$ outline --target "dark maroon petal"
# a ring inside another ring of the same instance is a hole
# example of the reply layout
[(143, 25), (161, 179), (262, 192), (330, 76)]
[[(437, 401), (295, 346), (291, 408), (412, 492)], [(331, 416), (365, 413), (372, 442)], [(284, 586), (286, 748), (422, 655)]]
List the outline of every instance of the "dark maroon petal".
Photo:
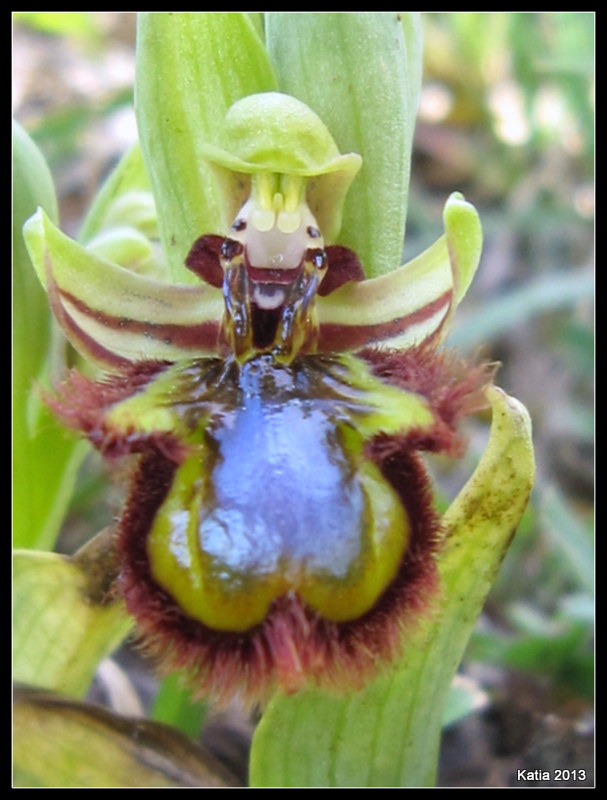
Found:
[(318, 294), (324, 297), (349, 281), (361, 281), (365, 279), (363, 268), (355, 252), (346, 247), (338, 245), (330, 245), (325, 248), (328, 261), (328, 269), (319, 288)]
[(223, 270), (220, 263), (220, 253), (221, 247), (224, 241), (224, 237), (213, 234), (206, 234), (197, 239), (192, 246), (188, 255), (185, 260), (185, 265), (200, 278), (207, 283), (217, 288), (221, 288), (223, 284)]

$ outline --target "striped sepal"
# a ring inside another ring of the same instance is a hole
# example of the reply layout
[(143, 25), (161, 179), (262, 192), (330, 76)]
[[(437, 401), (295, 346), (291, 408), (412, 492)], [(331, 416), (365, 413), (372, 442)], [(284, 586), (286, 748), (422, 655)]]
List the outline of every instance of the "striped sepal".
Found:
[(105, 368), (116, 369), (127, 363), (144, 359), (173, 361), (214, 354), (224, 305), (221, 291), (206, 285), (195, 286), (174, 285), (151, 279), (99, 258), (66, 236), (40, 210), (25, 224), (24, 233), (29, 252), (39, 277), (46, 289), (55, 315), (72, 345), (86, 358)]
[(325, 297), (318, 298), (317, 303), (320, 331), (318, 347), (320, 351), (356, 350), (366, 346), (378, 344), (401, 349), (426, 341), (440, 341), (447, 333), (452, 314), (468, 288), (479, 262), (482, 244), (482, 234), (477, 212), (458, 193), (449, 198), (444, 213), (445, 235), (420, 255), (395, 271), (370, 280), (348, 283)]

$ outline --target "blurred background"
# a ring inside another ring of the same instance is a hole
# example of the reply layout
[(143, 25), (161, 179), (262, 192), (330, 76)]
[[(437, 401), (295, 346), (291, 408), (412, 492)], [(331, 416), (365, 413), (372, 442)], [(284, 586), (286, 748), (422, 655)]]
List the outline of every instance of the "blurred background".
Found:
[[(415, 255), (442, 234), (442, 208), (450, 191), (460, 191), (479, 209), (486, 241), (480, 270), (458, 315), (451, 343), (469, 356), (501, 361), (498, 383), (525, 403), (533, 419), (538, 475), (532, 501), (469, 648), (461, 673), (475, 688), (477, 710), (446, 729), (440, 785), (505, 786), (516, 769), (592, 769), (594, 570), (593, 541), (594, 473), (594, 269), (594, 14), (583, 12), (425, 13), (425, 70), (414, 149), (405, 256)], [(100, 184), (137, 134), (132, 106), (136, 15), (122, 12), (14, 12), (14, 114), (44, 152), (56, 182), (63, 230), (73, 235)], [(93, 458), (83, 469), (61, 546), (68, 553), (107, 523), (106, 476)], [(435, 469), (444, 503), (456, 492), (482, 450), (485, 432), (470, 428), (471, 448), (460, 472), (438, 461)], [(233, 759), (245, 758), (247, 722), (223, 720), (227, 745)], [(133, 655), (124, 657), (137, 670), (137, 688), (143, 699), (155, 691), (154, 679)]]

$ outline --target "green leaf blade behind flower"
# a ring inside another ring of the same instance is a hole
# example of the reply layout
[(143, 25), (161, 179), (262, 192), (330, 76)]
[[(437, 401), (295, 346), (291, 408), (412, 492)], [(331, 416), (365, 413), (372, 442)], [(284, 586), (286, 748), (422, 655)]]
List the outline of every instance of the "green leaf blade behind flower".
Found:
[(21, 126), (13, 122), (13, 406), (13, 540), (16, 547), (52, 548), (72, 493), (76, 472), (84, 451), (75, 438), (64, 431), (38, 397), (39, 384), (47, 381), (54, 366), (60, 367), (62, 343), (50, 315), (47, 299), (32, 267), (22, 233), (23, 224), (39, 205), (44, 207), (49, 217), (57, 221), (58, 211), (52, 177), (40, 151)]
[(221, 233), (222, 218), (212, 173), (204, 160), (202, 149), (205, 142), (213, 141), (215, 132), (221, 126), (227, 109), (238, 99), (246, 95), (276, 89), (276, 83), (268, 57), (255, 25), (246, 12), (146, 12), (139, 15), (137, 51), (136, 110), (142, 151), (155, 196), (161, 237), (167, 258), (169, 274), (174, 281), (192, 283), (197, 280), (182, 264), (193, 242), (204, 233)]
[(155, 721), (170, 725), (196, 741), (200, 735), (208, 709), (208, 703), (193, 699), (192, 692), (184, 685), (183, 674), (176, 672), (165, 677), (160, 683), (151, 712), (151, 716)]
[(402, 263), (412, 140), (421, 83), (421, 62), (422, 40), (420, 15), (416, 13), (374, 12), (267, 12), (266, 17), (266, 37), (281, 89), (303, 101), (319, 115), (334, 137), (341, 152), (356, 152), (363, 156), (363, 166), (348, 195), (339, 242), (353, 249), (359, 257), (368, 278), (392, 271)]
[(254, 736), (251, 763), (252, 786), (313, 787), (426, 787), (434, 784), (445, 701), (468, 640), (528, 500), (535, 474), (530, 422), (525, 407), (493, 386), (487, 393), (494, 409), (489, 443), (474, 474), (444, 516), (445, 545), (437, 560), (443, 589), (432, 614), (406, 636), (402, 662), (390, 673), (381, 675), (362, 691), (342, 697), (311, 689), (290, 696), (277, 694), (268, 706)]

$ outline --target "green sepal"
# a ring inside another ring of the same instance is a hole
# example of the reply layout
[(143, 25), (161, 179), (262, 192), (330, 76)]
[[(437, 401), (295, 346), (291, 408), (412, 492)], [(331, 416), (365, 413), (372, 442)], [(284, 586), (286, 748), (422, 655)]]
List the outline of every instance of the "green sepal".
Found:
[[(33, 263), (44, 286), (51, 289), (50, 297), (56, 314), (72, 344), (94, 362), (109, 367), (139, 359), (176, 360), (213, 354), (214, 346), (187, 335), (188, 329), (205, 324), (219, 326), (224, 306), (221, 292), (207, 285), (192, 287), (172, 285), (141, 276), (98, 257), (71, 240), (57, 229), (40, 210), (25, 226), (24, 233)], [(367, 281), (349, 283), (317, 302), (320, 330), (320, 350), (357, 349), (379, 340), (397, 348), (446, 335), (451, 316), (469, 284), (479, 262), (483, 234), (476, 210), (456, 192), (448, 200), (445, 210), (445, 235), (418, 257), (391, 274)], [(179, 329), (186, 343), (178, 345), (166, 340), (169, 324)], [(65, 300), (66, 296), (77, 299), (79, 307)], [(335, 346), (335, 327), (340, 333)]]
[(474, 277), (480, 261), (483, 241), (481, 224), (478, 214), (472, 205), (467, 202), (461, 193), (455, 191), (448, 199), (443, 213), (446, 241), (453, 280), (453, 301), (450, 312), (450, 318), (465, 295)]
[(268, 706), (254, 736), (250, 772), (252, 787), (350, 787), (433, 787), (443, 718), (444, 703), (468, 640), (501, 563), (526, 506), (535, 476), (530, 419), (523, 405), (492, 386), (486, 392), (494, 410), (488, 445), (473, 475), (444, 516), (445, 545), (437, 560), (443, 588), (432, 617), (405, 633), (402, 661), (391, 671), (379, 677), (360, 692), (341, 697), (312, 688), (290, 696), (277, 694)]
[(202, 152), (206, 158), (216, 169), (225, 217), (222, 230), (226, 230), (247, 198), (250, 186), (243, 183), (243, 176), (268, 172), (310, 178), (306, 200), (315, 217), (326, 242), (332, 243), (339, 233), (346, 194), (361, 165), (361, 157), (355, 153), (341, 155), (331, 135), (321, 119), (302, 102), (292, 97), (276, 92), (270, 92), (250, 96), (240, 100), (230, 108), (222, 126), (216, 135), (216, 144), (204, 146)]
[(338, 342), (340, 349), (355, 349), (376, 342), (403, 349), (426, 340), (438, 341), (447, 335), (451, 318), (468, 287), (479, 264), (482, 246), (482, 230), (477, 211), (458, 193), (453, 193), (447, 201), (444, 212), (445, 234), (424, 252), (397, 270), (379, 277), (359, 282), (350, 282), (325, 297), (318, 298), (317, 305), (320, 328), (320, 350), (330, 350), (333, 341)]
[[(138, 274), (98, 257), (65, 235), (54, 225), (43, 211), (39, 210), (25, 225), (24, 234), (30, 255), (40, 280), (47, 291), (55, 315), (73, 346), (85, 357), (97, 365), (112, 369), (131, 361), (144, 359), (173, 360), (208, 355), (214, 352), (217, 330), (224, 306), (222, 294), (218, 289), (200, 283), (197, 287), (169, 284)], [(209, 334), (205, 340), (200, 332), (206, 326)]]

